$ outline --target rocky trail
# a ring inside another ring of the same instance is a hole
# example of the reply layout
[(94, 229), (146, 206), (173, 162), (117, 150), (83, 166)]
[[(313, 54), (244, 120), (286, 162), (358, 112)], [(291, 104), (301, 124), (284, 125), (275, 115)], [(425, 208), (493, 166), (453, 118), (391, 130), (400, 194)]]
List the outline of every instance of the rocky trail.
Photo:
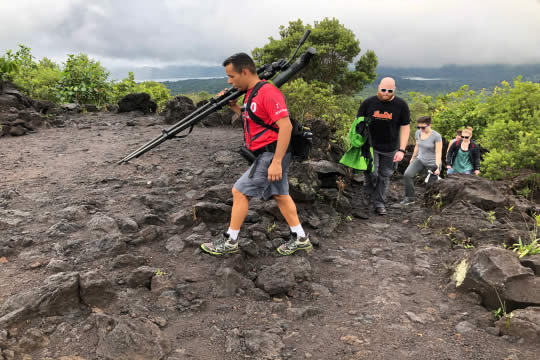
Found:
[[(116, 114), (98, 112), (70, 115), (62, 128), (48, 128), (22, 137), (0, 137), (0, 359), (168, 359), (229, 360), (250, 359), (537, 359), (540, 346), (540, 279), (537, 272), (521, 265), (512, 252), (508, 261), (528, 284), (522, 295), (499, 293), (513, 309), (529, 309), (530, 314), (519, 326), (504, 318), (496, 322), (486, 294), (457, 288), (453, 277), (455, 264), (487, 246), (511, 242), (519, 235), (526, 236), (531, 222), (523, 215), (532, 204), (506, 196), (485, 180), (470, 178), (434, 186), (421, 201), (405, 209), (391, 205), (387, 217), (371, 214), (360, 205), (360, 185), (327, 159), (292, 165), (291, 183), (301, 219), (316, 245), (311, 253), (279, 258), (275, 250), (289, 232), (274, 203), (253, 200), (241, 237), (242, 253), (226, 257), (212, 257), (199, 251), (199, 245), (226, 228), (232, 202), (230, 188), (247, 165), (235, 150), (242, 144), (241, 130), (228, 127), (196, 127), (188, 138), (170, 141), (126, 165), (117, 165), (117, 161), (159, 133), (162, 118), (134, 113)], [(403, 190), (400, 179), (393, 179), (388, 203), (397, 204)], [(516, 207), (513, 214), (504, 210), (510, 203)], [(479, 280), (473, 273), (464, 284)], [(358, 214), (369, 214), (369, 219), (361, 219)], [(318, 176), (318, 187), (311, 186)], [(460, 198), (462, 189), (470, 189)]]

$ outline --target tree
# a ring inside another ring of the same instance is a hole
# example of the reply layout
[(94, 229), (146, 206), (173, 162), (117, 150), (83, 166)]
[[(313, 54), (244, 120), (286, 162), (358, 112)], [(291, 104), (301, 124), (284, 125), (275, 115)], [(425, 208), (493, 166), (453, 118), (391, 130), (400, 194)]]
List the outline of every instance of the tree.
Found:
[[(309, 66), (297, 75), (297, 78), (301, 78), (308, 82), (318, 81), (331, 85), (334, 93), (349, 95), (361, 90), (365, 85), (374, 81), (376, 76), (377, 58), (374, 52), (370, 50), (365, 53), (353, 64), (354, 59), (361, 53), (359, 42), (352, 31), (346, 28), (336, 19), (326, 18), (319, 22), (315, 21), (313, 26), (303, 24), (302, 20), (290, 21), (288, 27), (280, 26), (280, 39), (269, 38), (269, 43), (260, 48), (255, 48), (252, 52), (253, 57), (258, 66), (273, 62), (280, 58), (289, 58), (307, 28), (311, 30), (311, 34), (300, 51), (304, 50), (308, 47), (313, 47), (317, 50), (317, 54), (311, 61)], [(350, 69), (351, 64), (354, 68)]]

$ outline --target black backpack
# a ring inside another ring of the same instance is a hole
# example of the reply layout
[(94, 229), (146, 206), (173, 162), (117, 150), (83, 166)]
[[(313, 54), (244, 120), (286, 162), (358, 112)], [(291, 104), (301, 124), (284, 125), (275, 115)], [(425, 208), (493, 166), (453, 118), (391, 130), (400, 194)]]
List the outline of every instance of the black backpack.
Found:
[[(311, 133), (309, 128), (306, 128), (295, 120), (291, 118), (292, 127), (292, 131), (289, 149), (295, 159), (302, 161), (307, 160), (312, 148), (312, 138), (313, 134)], [(251, 104), (252, 100), (257, 94), (260, 88), (266, 84), (266, 81), (259, 81), (253, 89), (248, 98), (245, 107), (251, 119), (257, 124), (266, 128), (254, 137), (255, 139), (268, 130), (279, 132), (279, 129), (267, 124), (251, 111)], [(249, 127), (246, 127), (248, 132), (249, 135)]]

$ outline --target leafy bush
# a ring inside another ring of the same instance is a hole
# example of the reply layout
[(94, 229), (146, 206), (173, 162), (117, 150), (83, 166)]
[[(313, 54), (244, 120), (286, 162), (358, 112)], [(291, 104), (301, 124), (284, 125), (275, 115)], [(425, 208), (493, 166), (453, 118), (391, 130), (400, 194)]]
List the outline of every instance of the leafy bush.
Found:
[(200, 91), (199, 93), (195, 93), (184, 95), (188, 97), (196, 104), (201, 101), (206, 100), (208, 100), (214, 96), (205, 91)]
[(478, 113), (488, 120), (488, 124), (480, 140), (482, 144), (490, 150), (484, 157), (483, 165), (485, 176), (494, 179), (502, 179), (516, 175), (526, 168), (535, 172), (540, 171), (540, 125), (540, 83), (524, 82), (519, 78), (514, 81), (514, 88), (509, 83), (503, 82), (501, 87), (495, 88), (492, 96), (487, 99), (485, 103), (478, 105)]
[(128, 77), (123, 79), (122, 81), (118, 82), (112, 84), (112, 95), (111, 100), (113, 103), (117, 103), (124, 97), (129, 94), (138, 92), (138, 84), (134, 81), (134, 72), (129, 72)]
[(162, 111), (165, 107), (166, 103), (170, 100), (171, 96), (170, 90), (163, 84), (153, 81), (146, 81), (139, 84), (139, 92), (143, 92), (147, 93), (151, 96), (152, 100), (156, 102), (157, 106), (157, 110), (158, 112)]
[(56, 96), (59, 101), (63, 103), (75, 102), (81, 104), (93, 104), (101, 106), (107, 103), (110, 97), (111, 84), (107, 81), (109, 74), (100, 64), (99, 62), (88, 58), (87, 54), (81, 54), (77, 55), (69, 54), (62, 73), (62, 76), (56, 87)]
[(10, 50), (4, 56), (0, 58), (0, 94), (4, 93), (3, 92), (3, 82), (11, 79), (13, 75), (18, 70), (18, 66), (16, 62), (11, 55)]
[(341, 95), (334, 95), (333, 86), (317, 81), (313, 81), (309, 83), (302, 79), (297, 79), (282, 86), (281, 90), (285, 96), (290, 115), (299, 122), (302, 123), (309, 119), (319, 118), (325, 120), (330, 126), (336, 130), (336, 136), (342, 140), (346, 138), (351, 124), (356, 115), (360, 101), (357, 101), (354, 97)]
[(115, 104), (125, 96), (131, 93), (137, 93), (144, 92), (149, 94), (154, 102), (155, 101), (158, 107), (157, 112), (162, 111), (171, 97), (170, 91), (164, 84), (153, 81), (147, 81), (139, 84), (134, 81), (134, 72), (129, 72), (128, 77), (117, 83), (113, 83), (112, 88), (112, 100)]

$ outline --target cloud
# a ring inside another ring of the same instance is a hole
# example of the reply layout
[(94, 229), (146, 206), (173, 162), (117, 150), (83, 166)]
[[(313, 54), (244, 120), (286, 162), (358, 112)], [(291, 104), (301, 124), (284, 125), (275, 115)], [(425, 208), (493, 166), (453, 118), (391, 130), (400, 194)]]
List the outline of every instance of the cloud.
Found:
[(151, 2), (140, 0), (51, 1), (19, 0), (5, 2), (0, 18), (0, 50), (13, 49), (20, 43), (30, 46), (34, 55), (62, 59), (69, 53), (84, 52), (106, 64), (141, 65), (201, 64), (216, 65), (233, 52), (251, 50), (266, 43), (269, 36), (278, 37), (279, 26), (299, 18), (310, 24), (326, 17), (335, 17), (355, 33), (363, 50), (373, 49), (379, 58), (379, 64), (394, 66), (440, 66), (444, 64), (513, 63), (540, 63), (540, 5), (538, 0), (517, 0), (513, 2), (498, 0), (488, 0), (440, 2), (424, 0), (386, 0), (383, 5), (380, 1), (318, 0), (263, 0), (233, 4), (227, 1), (156, 0)]

